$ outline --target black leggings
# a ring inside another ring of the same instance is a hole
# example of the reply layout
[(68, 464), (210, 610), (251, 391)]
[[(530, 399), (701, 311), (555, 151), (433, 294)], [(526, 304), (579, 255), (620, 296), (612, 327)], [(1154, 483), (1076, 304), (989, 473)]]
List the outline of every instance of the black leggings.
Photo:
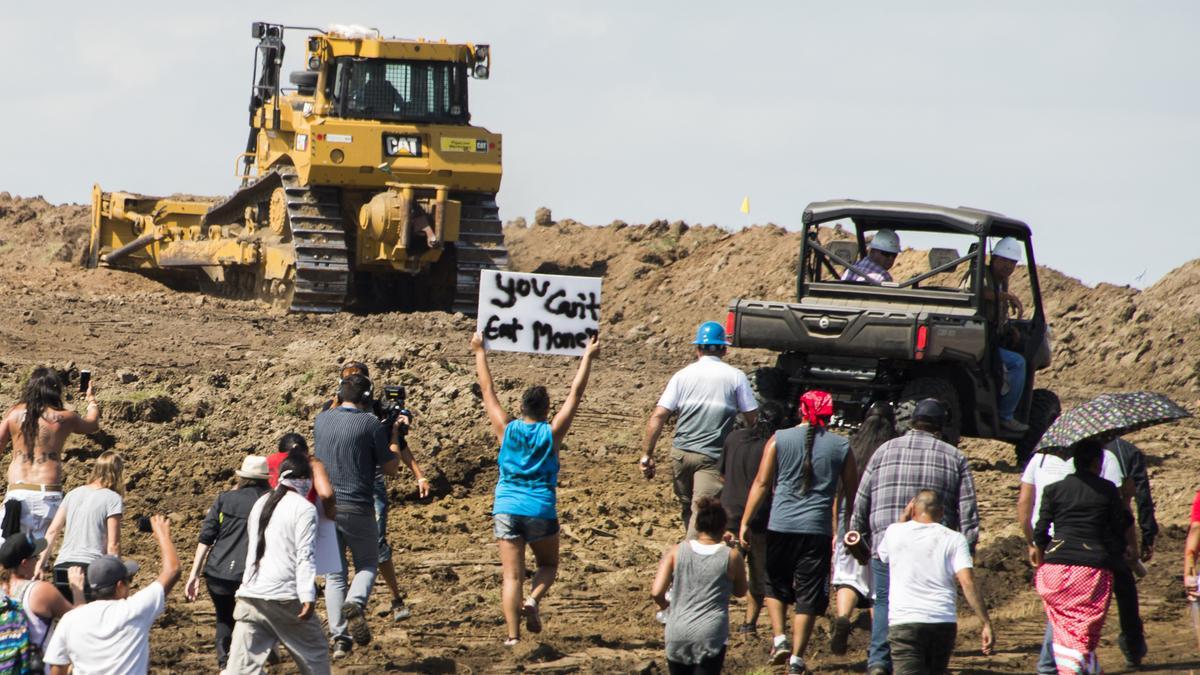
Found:
[(236, 601), (235, 594), (240, 586), (240, 581), (224, 580), (212, 577), (206, 577), (206, 584), (215, 610), (216, 622), (215, 647), (219, 668), (223, 670), (226, 666), (235, 622), (233, 616)]
[(669, 675), (719, 675), (722, 671), (727, 649), (723, 648), (717, 655), (703, 659), (698, 664), (687, 664), (667, 660)]

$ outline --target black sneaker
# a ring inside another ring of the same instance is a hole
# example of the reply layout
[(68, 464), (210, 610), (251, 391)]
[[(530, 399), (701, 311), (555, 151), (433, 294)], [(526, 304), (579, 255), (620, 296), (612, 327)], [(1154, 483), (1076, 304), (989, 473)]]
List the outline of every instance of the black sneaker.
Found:
[(1118, 638), (1118, 645), (1128, 667), (1133, 668), (1138, 668), (1141, 664), (1146, 652), (1144, 641), (1141, 650), (1135, 651), (1130, 648), (1128, 639), (1126, 633), (1121, 633)]
[(348, 630), (355, 643), (359, 645), (366, 645), (370, 643), (372, 638), (369, 626), (363, 610), (361, 606), (354, 602), (346, 602), (342, 608), (342, 618), (346, 621)]
[(757, 629), (755, 624), (747, 623), (741, 623), (736, 630), (737, 633), (742, 634), (752, 634), (752, 635), (757, 633)]
[(845, 655), (847, 648), (848, 636), (851, 629), (851, 623), (849, 617), (836, 617), (833, 622), (831, 633), (830, 651), (835, 655)]
[(344, 658), (350, 654), (352, 650), (352, 644), (349, 639), (335, 638), (333, 648), (332, 658), (335, 660), (339, 660)]
[(789, 660), (787, 672), (788, 675), (810, 675), (810, 672), (803, 661), (797, 662), (793, 660)]

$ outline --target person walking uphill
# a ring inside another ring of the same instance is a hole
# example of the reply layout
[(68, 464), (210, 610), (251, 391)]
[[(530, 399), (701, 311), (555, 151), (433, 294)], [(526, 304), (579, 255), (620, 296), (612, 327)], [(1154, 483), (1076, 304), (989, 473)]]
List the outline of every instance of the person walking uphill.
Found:
[[(559, 528), (556, 505), (556, 491), (559, 466), (559, 449), (566, 436), (585, 391), (593, 362), (599, 352), (599, 340), (594, 336), (585, 349), (568, 395), (559, 410), (548, 423), (550, 400), (544, 386), (531, 386), (522, 396), (522, 419), (512, 421), (497, 398), (481, 334), (477, 332), (471, 337), (470, 346), (474, 356), (483, 405), (492, 429), (500, 443), (498, 462), (499, 474), (493, 506), (494, 534), (498, 544), (502, 567), (502, 605), (507, 631), (505, 646), (516, 646), (520, 636), (520, 618), (524, 616), (527, 630), (534, 634), (542, 630), (539, 603), (556, 579), (559, 553)], [(522, 602), (526, 543), (533, 551), (537, 566), (529, 597)]]
[(868, 658), (868, 675), (890, 674), (892, 668), (891, 655), (888, 639), (889, 567), (878, 555), (878, 545), (889, 525), (899, 521), (913, 495), (923, 489), (933, 489), (944, 506), (942, 524), (963, 534), (970, 548), (974, 548), (979, 536), (979, 519), (974, 482), (966, 458), (952, 445), (937, 438), (948, 418), (947, 407), (938, 400), (930, 398), (918, 402), (912, 415), (911, 430), (905, 435), (885, 443), (876, 450), (863, 474), (854, 503), (851, 529), (860, 533), (871, 542), (872, 557), (869, 562), (876, 596)]
[(1137, 545), (1132, 516), (1116, 486), (1099, 475), (1104, 449), (1100, 441), (1086, 440), (1071, 446), (1076, 472), (1046, 487), (1043, 492), (1029, 556), (1035, 568), (1036, 588), (1044, 603), (1053, 632), (1053, 654), (1059, 675), (1101, 672), (1096, 653), (1113, 588), (1113, 569), (1123, 564), (1122, 557), (1133, 559)]
[(54, 582), (65, 599), (72, 598), (67, 570), (77, 565), (86, 570), (91, 562), (104, 555), (120, 555), (120, 527), (122, 518), (125, 483), (123, 477), (123, 458), (117, 453), (110, 450), (102, 453), (95, 461), (89, 482), (70, 491), (63, 500), (47, 532), (46, 538), (47, 546), (41, 557), (39, 569), (43, 571), (48, 569), (49, 554), (60, 533), (65, 532), (54, 568)]
[[(833, 413), (832, 397), (825, 391), (809, 391), (800, 398), (801, 425), (777, 432), (765, 447), (757, 476), (751, 490), (740, 530), (743, 545), (747, 545), (754, 511), (774, 487), (767, 533), (767, 607), (773, 630), (771, 661), (776, 666), (788, 660), (788, 672), (798, 675), (808, 673), (804, 658), (817, 616), (823, 616), (828, 606), (835, 497), (841, 484), (844, 500), (851, 501), (857, 489), (858, 473), (848, 440), (825, 429)], [(785, 631), (787, 605), (795, 605), (793, 625), (793, 644), (789, 645)]]
[(55, 371), (43, 366), (34, 370), (25, 386), (19, 403), (6, 413), (0, 424), (0, 454), (12, 443), (13, 457), (8, 470), (8, 488), (5, 497), (4, 515), (0, 519), (0, 537), (17, 529), (36, 538), (43, 538), (62, 500), (62, 453), (65, 442), (72, 433), (91, 434), (99, 431), (99, 408), (91, 383), (86, 391), (87, 408), (84, 415), (65, 410), (63, 404), (63, 385)]
[(747, 426), (753, 426), (757, 418), (757, 403), (745, 374), (740, 370), (721, 362), (728, 346), (723, 326), (711, 321), (700, 325), (693, 343), (698, 360), (673, 375), (647, 422), (640, 467), (647, 480), (655, 475), (656, 465), (653, 455), (664, 424), (673, 413), (678, 415), (671, 455), (673, 471), (673, 488), (681, 506), (683, 524), (689, 536), (694, 536), (693, 503), (702, 498), (718, 496), (721, 490), (721, 476), (718, 466), (724, 441), (732, 429), (735, 417), (741, 413)]
[(282, 642), (299, 670), (306, 675), (324, 675), (330, 673), (330, 659), (321, 625), (314, 611), (316, 597), (314, 552), (317, 526), (317, 508), (304, 497), (313, 486), (311, 468), (305, 456), (291, 456), (281, 463), (278, 486), (255, 503), (247, 521), (247, 557), (234, 615), (236, 622), (231, 642), (227, 672), (231, 675), (263, 673), (272, 648)]
[[(339, 658), (349, 653), (353, 642), (363, 646), (371, 642), (371, 633), (366, 617), (366, 607), (377, 574), (379, 554), (374, 506), (374, 483), (377, 470), (388, 476), (397, 475), (399, 462), (394, 450), (400, 447), (399, 422), (389, 431), (372, 411), (373, 389), (371, 381), (360, 375), (352, 375), (342, 381), (339, 392), (342, 404), (319, 414), (314, 423), (315, 455), (324, 465), (334, 488), (336, 500), (336, 525), (339, 551), (342, 557), (342, 571), (326, 576), (325, 595), (328, 620), (334, 643), (334, 657)], [(356, 570), (347, 592), (348, 565), (344, 556), (348, 547)]]
[(193, 565), (185, 586), (185, 595), (189, 601), (195, 601), (199, 592), (200, 576), (202, 571), (215, 612), (216, 622), (215, 648), (219, 670), (225, 670), (235, 623), (233, 618), (236, 602), (236, 594), (241, 584), (244, 573), (248, 542), (247, 522), (256, 502), (268, 491), (268, 467), (266, 458), (252, 455), (244, 458), (241, 467), (234, 472), (238, 478), (238, 488), (220, 493), (208, 511), (201, 525)]
[(726, 526), (726, 514), (720, 502), (714, 498), (704, 498), (697, 503), (696, 518), (697, 537), (680, 543), (668, 549), (660, 561), (651, 590), (651, 597), (661, 610), (668, 610), (665, 632), (666, 653), (670, 675), (714, 675), (722, 671), (729, 634), (729, 610), (730, 594), (741, 598), (747, 591), (746, 573), (741, 553), (723, 544), (722, 536)]

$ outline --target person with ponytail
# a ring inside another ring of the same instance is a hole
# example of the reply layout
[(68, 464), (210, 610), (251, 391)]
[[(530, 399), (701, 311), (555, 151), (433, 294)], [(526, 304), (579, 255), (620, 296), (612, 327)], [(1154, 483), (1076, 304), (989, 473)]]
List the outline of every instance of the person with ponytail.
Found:
[[(799, 405), (800, 424), (793, 428), (779, 431), (767, 442), (742, 518), (740, 537), (743, 546), (750, 545), (751, 521), (758, 508), (773, 491), (766, 537), (766, 603), (774, 635), (770, 659), (773, 665), (788, 663), (788, 674), (808, 673), (804, 657), (817, 616), (823, 615), (828, 607), (835, 497), (840, 483), (848, 509), (857, 490), (858, 472), (848, 439), (828, 431), (828, 425), (833, 413), (832, 396), (826, 392), (813, 390), (802, 395)], [(786, 606), (795, 604), (791, 643), (785, 632)]]
[(8, 484), (0, 526), (0, 538), (19, 530), (37, 539), (43, 538), (63, 499), (62, 486), (62, 453), (65, 442), (72, 433), (91, 434), (100, 430), (100, 413), (92, 385), (88, 385), (85, 396), (88, 405), (84, 415), (65, 409), (63, 402), (63, 383), (56, 371), (46, 367), (36, 367), (26, 383), (20, 401), (0, 419), (0, 454), (12, 443), (13, 453), (8, 472)]
[[(765, 445), (775, 432), (783, 426), (786, 413), (784, 406), (774, 401), (766, 401), (760, 406), (758, 418), (753, 426), (732, 431), (725, 441), (719, 467), (725, 483), (719, 498), (727, 514), (727, 527), (733, 538), (737, 538), (751, 484), (757, 474)], [(749, 590), (744, 621), (738, 629), (738, 633), (755, 633), (757, 620), (765, 598), (766, 564), (766, 530), (770, 512), (770, 500), (764, 499), (757, 511), (752, 514), (750, 522), (749, 545), (744, 551), (749, 568)]]
[(279, 642), (284, 645), (301, 673), (326, 674), (330, 672), (330, 659), (326, 637), (314, 610), (316, 597), (314, 551), (317, 526), (317, 508), (305, 498), (313, 484), (312, 469), (306, 457), (293, 455), (281, 462), (278, 485), (256, 502), (247, 521), (248, 538), (246, 563), (234, 613), (235, 624), (226, 669), (231, 673), (262, 673), (272, 648)]
[[(832, 585), (835, 595), (835, 616), (831, 633), (831, 653), (838, 655), (844, 654), (852, 625), (851, 614), (856, 607), (871, 608), (872, 578), (869, 567), (857, 561), (843, 543), (848, 528), (851, 512), (846, 499), (838, 499), (838, 534), (835, 540)], [(884, 443), (898, 436), (894, 410), (890, 403), (878, 400), (869, 407), (863, 421), (850, 440), (850, 446), (861, 482), (862, 474), (876, 449)]]

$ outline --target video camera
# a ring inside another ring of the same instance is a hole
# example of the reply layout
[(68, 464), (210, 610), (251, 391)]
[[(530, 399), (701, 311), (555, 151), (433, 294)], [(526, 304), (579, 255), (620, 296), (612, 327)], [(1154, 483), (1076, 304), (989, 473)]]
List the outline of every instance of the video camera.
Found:
[[(414, 414), (405, 407), (406, 403), (406, 391), (404, 386), (396, 385), (388, 385), (383, 388), (383, 397), (375, 402), (375, 413), (382, 423), (389, 429), (393, 426), (399, 417), (403, 415), (411, 420)], [(402, 437), (406, 435), (409, 429), (409, 424), (402, 424), (399, 430)]]

